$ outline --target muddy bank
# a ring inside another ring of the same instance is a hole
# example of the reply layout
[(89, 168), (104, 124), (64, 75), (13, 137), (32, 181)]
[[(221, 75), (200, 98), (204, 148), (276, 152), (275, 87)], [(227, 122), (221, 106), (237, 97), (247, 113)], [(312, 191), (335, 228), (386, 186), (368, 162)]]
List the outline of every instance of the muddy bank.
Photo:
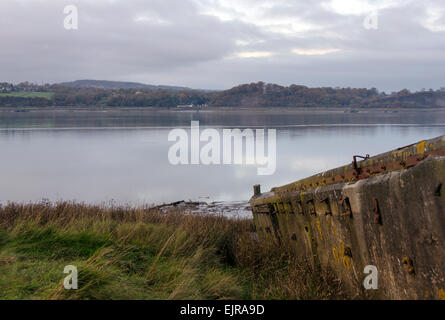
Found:
[(168, 204), (165, 204), (154, 207), (162, 212), (166, 213), (172, 210), (180, 209), (184, 213), (190, 214), (207, 215), (222, 216), (235, 219), (252, 219), (252, 212), (249, 205), (248, 201), (237, 201), (215, 202), (208, 203), (206, 202), (179, 201)]

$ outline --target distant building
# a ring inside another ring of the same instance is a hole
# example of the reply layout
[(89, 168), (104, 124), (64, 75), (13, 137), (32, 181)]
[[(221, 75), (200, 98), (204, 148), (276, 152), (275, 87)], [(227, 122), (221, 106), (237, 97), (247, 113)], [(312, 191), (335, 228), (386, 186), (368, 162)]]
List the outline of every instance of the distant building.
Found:
[(186, 104), (182, 105), (177, 105), (177, 108), (196, 108), (200, 109), (203, 108), (208, 107), (208, 104)]
[(0, 92), (3, 93), (8, 93), (12, 91), (13, 91), (14, 87), (12, 84), (8, 83), (0, 83)]

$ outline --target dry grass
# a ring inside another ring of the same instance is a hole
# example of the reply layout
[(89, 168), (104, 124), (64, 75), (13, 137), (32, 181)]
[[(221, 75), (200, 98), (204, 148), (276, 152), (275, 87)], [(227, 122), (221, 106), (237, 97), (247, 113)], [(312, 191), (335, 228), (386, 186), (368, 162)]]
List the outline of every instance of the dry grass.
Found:
[[(98, 206), (67, 202), (55, 203), (44, 202), (35, 204), (20, 204), (12, 203), (0, 208), (0, 299), (317, 299), (344, 298), (340, 284), (328, 273), (312, 270), (311, 265), (292, 256), (286, 248), (259, 243), (253, 234), (255, 230), (251, 220), (232, 220), (222, 217), (184, 214), (178, 209), (163, 214), (155, 209), (112, 206)], [(77, 266), (79, 271), (79, 290), (68, 290), (63, 289), (63, 267), (69, 264)]]

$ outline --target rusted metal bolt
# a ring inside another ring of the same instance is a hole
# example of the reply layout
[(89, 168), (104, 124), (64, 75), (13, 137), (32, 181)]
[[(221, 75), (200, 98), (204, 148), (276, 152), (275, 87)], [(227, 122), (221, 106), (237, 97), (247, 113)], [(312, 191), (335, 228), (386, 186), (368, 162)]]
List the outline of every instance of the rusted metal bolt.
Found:
[(352, 251), (350, 247), (345, 247), (344, 250), (344, 256), (348, 256), (348, 257), (352, 258)]
[(380, 212), (379, 203), (378, 205), (378, 200), (375, 198), (373, 198), (373, 205), (374, 219), (374, 223), (377, 224), (381, 225), (382, 224), (382, 220)]
[(331, 206), (330, 205), (329, 198), (326, 198), (320, 202), (325, 203), (326, 207), (325, 215), (328, 216), (326, 215), (330, 215), (332, 216)]
[(442, 183), (441, 183), (436, 187), (435, 192), (435, 196), (436, 196), (440, 197), (441, 195)]
[(350, 198), (346, 197), (344, 198), (343, 198), (338, 202), (342, 209), (342, 214), (341, 212), (340, 216), (350, 216), (348, 217), (352, 218), (352, 211), (349, 199)]
[(414, 268), (413, 261), (408, 257), (404, 257), (402, 260), (402, 264), (404, 264), (406, 269), (406, 272), (413, 275), (415, 274), (415, 270)]
[(261, 194), (261, 185), (257, 184), (253, 186), (254, 190), (254, 196), (260, 196)]
[(308, 202), (307, 200), (307, 203), (309, 207), (309, 213), (312, 215), (316, 215), (315, 205), (313, 200), (309, 200)]

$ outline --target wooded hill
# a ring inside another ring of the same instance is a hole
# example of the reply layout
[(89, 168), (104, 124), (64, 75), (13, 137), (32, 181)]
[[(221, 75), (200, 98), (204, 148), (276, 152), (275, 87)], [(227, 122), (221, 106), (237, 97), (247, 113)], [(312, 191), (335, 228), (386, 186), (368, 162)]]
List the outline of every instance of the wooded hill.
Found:
[(82, 86), (61, 84), (38, 86), (32, 84), (33, 92), (47, 92), (52, 94), (46, 95), (30, 95), (23, 85), (18, 87), (10, 84), (0, 83), (0, 106), (16, 107), (37, 106), (99, 106), (122, 107), (175, 107), (179, 105), (205, 105), (219, 107), (320, 107), (327, 108), (350, 107), (359, 108), (363, 107), (380, 108), (410, 108), (445, 107), (445, 90), (433, 90), (414, 92), (403, 90), (389, 94), (381, 92), (374, 88), (370, 89), (362, 88), (336, 88), (328, 87), (312, 88), (299, 85), (283, 86), (261, 82), (256, 83), (244, 84), (225, 91), (212, 91), (196, 90), (178, 87), (171, 88), (150, 86), (146, 87), (129, 87), (121, 88), (111, 84), (112, 88), (98, 87), (97, 83), (91, 86), (87, 85)]

